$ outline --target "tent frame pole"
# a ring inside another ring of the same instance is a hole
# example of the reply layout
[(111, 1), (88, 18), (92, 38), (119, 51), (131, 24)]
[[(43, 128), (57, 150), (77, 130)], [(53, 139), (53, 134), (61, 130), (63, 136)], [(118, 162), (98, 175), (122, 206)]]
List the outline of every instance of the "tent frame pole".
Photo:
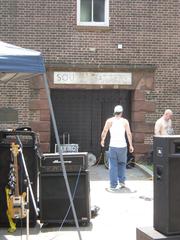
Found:
[(54, 114), (52, 103), (50, 95), (50, 92), (47, 77), (45, 72), (43, 75), (44, 83), (48, 100), (49, 108), (52, 122), (55, 136), (56, 142), (58, 147), (58, 151), (60, 158), (61, 165), (63, 172), (63, 174), (67, 190), (71, 206), (73, 214), (73, 215), (75, 222), (78, 233), (79, 239), (82, 240), (80, 230), (76, 213), (75, 209), (71, 192), (68, 179), (66, 170), (65, 166), (62, 152), (61, 148), (60, 143), (57, 126)]

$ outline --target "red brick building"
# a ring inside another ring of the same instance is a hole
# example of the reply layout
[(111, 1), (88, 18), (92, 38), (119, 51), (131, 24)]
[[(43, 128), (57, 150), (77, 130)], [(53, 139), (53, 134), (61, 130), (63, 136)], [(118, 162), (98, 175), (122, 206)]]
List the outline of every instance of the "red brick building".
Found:
[[(176, 134), (180, 134), (180, 115), (179, 111), (180, 99), (179, 93), (180, 89), (180, 63), (179, 59), (180, 45), (180, 37), (179, 33), (180, 25), (179, 1), (175, 0), (160, 1), (146, 0), (103, 0), (99, 1), (95, 0), (88, 1), (84, 0), (45, 0), (33, 1), (8, 0), (2, 1), (0, 9), (1, 41), (40, 51), (44, 54), (51, 95), (60, 137), (65, 131), (70, 133), (72, 143), (78, 143), (81, 151), (88, 151), (98, 155), (100, 150), (99, 142), (100, 134), (106, 118), (111, 115), (116, 104), (122, 104), (124, 108), (124, 115), (129, 119), (131, 126), (135, 151), (137, 158), (147, 153), (152, 140), (154, 123), (163, 113), (166, 108), (170, 108), (174, 113), (174, 128)], [(38, 78), (29, 81), (23, 80), (0, 85), (0, 112), (8, 116), (0, 119), (0, 129), (23, 126), (31, 126), (33, 130), (39, 133), (43, 152), (54, 151), (55, 142), (50, 119), (46, 95), (42, 79)], [(13, 111), (17, 112), (10, 118), (8, 114)]]

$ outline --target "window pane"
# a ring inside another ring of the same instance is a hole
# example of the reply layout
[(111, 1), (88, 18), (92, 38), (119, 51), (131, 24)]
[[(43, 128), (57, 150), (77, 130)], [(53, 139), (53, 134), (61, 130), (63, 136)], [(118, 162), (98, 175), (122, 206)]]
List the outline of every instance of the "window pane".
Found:
[(94, 0), (93, 13), (94, 13), (93, 18), (95, 19), (92, 19), (96, 22), (104, 22), (105, 20), (105, 0)]
[(89, 22), (91, 21), (92, 5), (92, 0), (81, 0), (80, 13), (80, 21), (83, 22)]

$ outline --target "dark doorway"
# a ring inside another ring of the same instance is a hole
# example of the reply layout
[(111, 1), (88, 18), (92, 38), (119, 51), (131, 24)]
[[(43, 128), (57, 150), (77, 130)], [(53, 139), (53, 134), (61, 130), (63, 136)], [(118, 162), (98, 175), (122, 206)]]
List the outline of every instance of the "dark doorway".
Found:
[[(62, 143), (61, 136), (65, 133), (70, 133), (70, 143), (77, 144), (79, 145), (79, 152), (90, 152), (94, 154), (98, 157), (101, 149), (100, 144), (100, 136), (105, 123), (106, 119), (112, 116), (113, 112), (114, 106), (120, 104), (123, 106), (124, 110), (123, 116), (130, 121), (131, 103), (131, 92), (127, 90), (66, 90), (52, 89), (51, 94), (52, 102), (58, 130), (60, 138), (60, 142)], [(51, 126), (51, 152), (54, 152), (55, 140), (54, 132)], [(108, 145), (108, 138), (105, 144)]]

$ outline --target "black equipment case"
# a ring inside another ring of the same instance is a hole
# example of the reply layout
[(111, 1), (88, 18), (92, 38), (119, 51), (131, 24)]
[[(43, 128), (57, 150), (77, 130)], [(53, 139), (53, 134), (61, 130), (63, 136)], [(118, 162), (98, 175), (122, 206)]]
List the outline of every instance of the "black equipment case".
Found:
[[(36, 133), (32, 131), (28, 128), (27, 130), (22, 129), (18, 130), (4, 130), (0, 131), (0, 227), (4, 227), (9, 226), (8, 218), (6, 214), (7, 206), (6, 198), (5, 189), (8, 183), (11, 160), (11, 153), (10, 148), (12, 143), (18, 144), (18, 136), (22, 144), (22, 150), (24, 157), (29, 177), (31, 183), (32, 189), (36, 203), (37, 203), (37, 183), (38, 167), (38, 163), (40, 158), (38, 137)], [(26, 192), (26, 187), (24, 181), (25, 174), (22, 163), (20, 157), (18, 157), (20, 171), (19, 175), (20, 185), (21, 192)], [(31, 227), (35, 226), (36, 224), (37, 217), (32, 203), (31, 196), (29, 196), (30, 200), (30, 216), (29, 223)], [(26, 226), (26, 219), (20, 220), (22, 219), (16, 219), (17, 226)]]

